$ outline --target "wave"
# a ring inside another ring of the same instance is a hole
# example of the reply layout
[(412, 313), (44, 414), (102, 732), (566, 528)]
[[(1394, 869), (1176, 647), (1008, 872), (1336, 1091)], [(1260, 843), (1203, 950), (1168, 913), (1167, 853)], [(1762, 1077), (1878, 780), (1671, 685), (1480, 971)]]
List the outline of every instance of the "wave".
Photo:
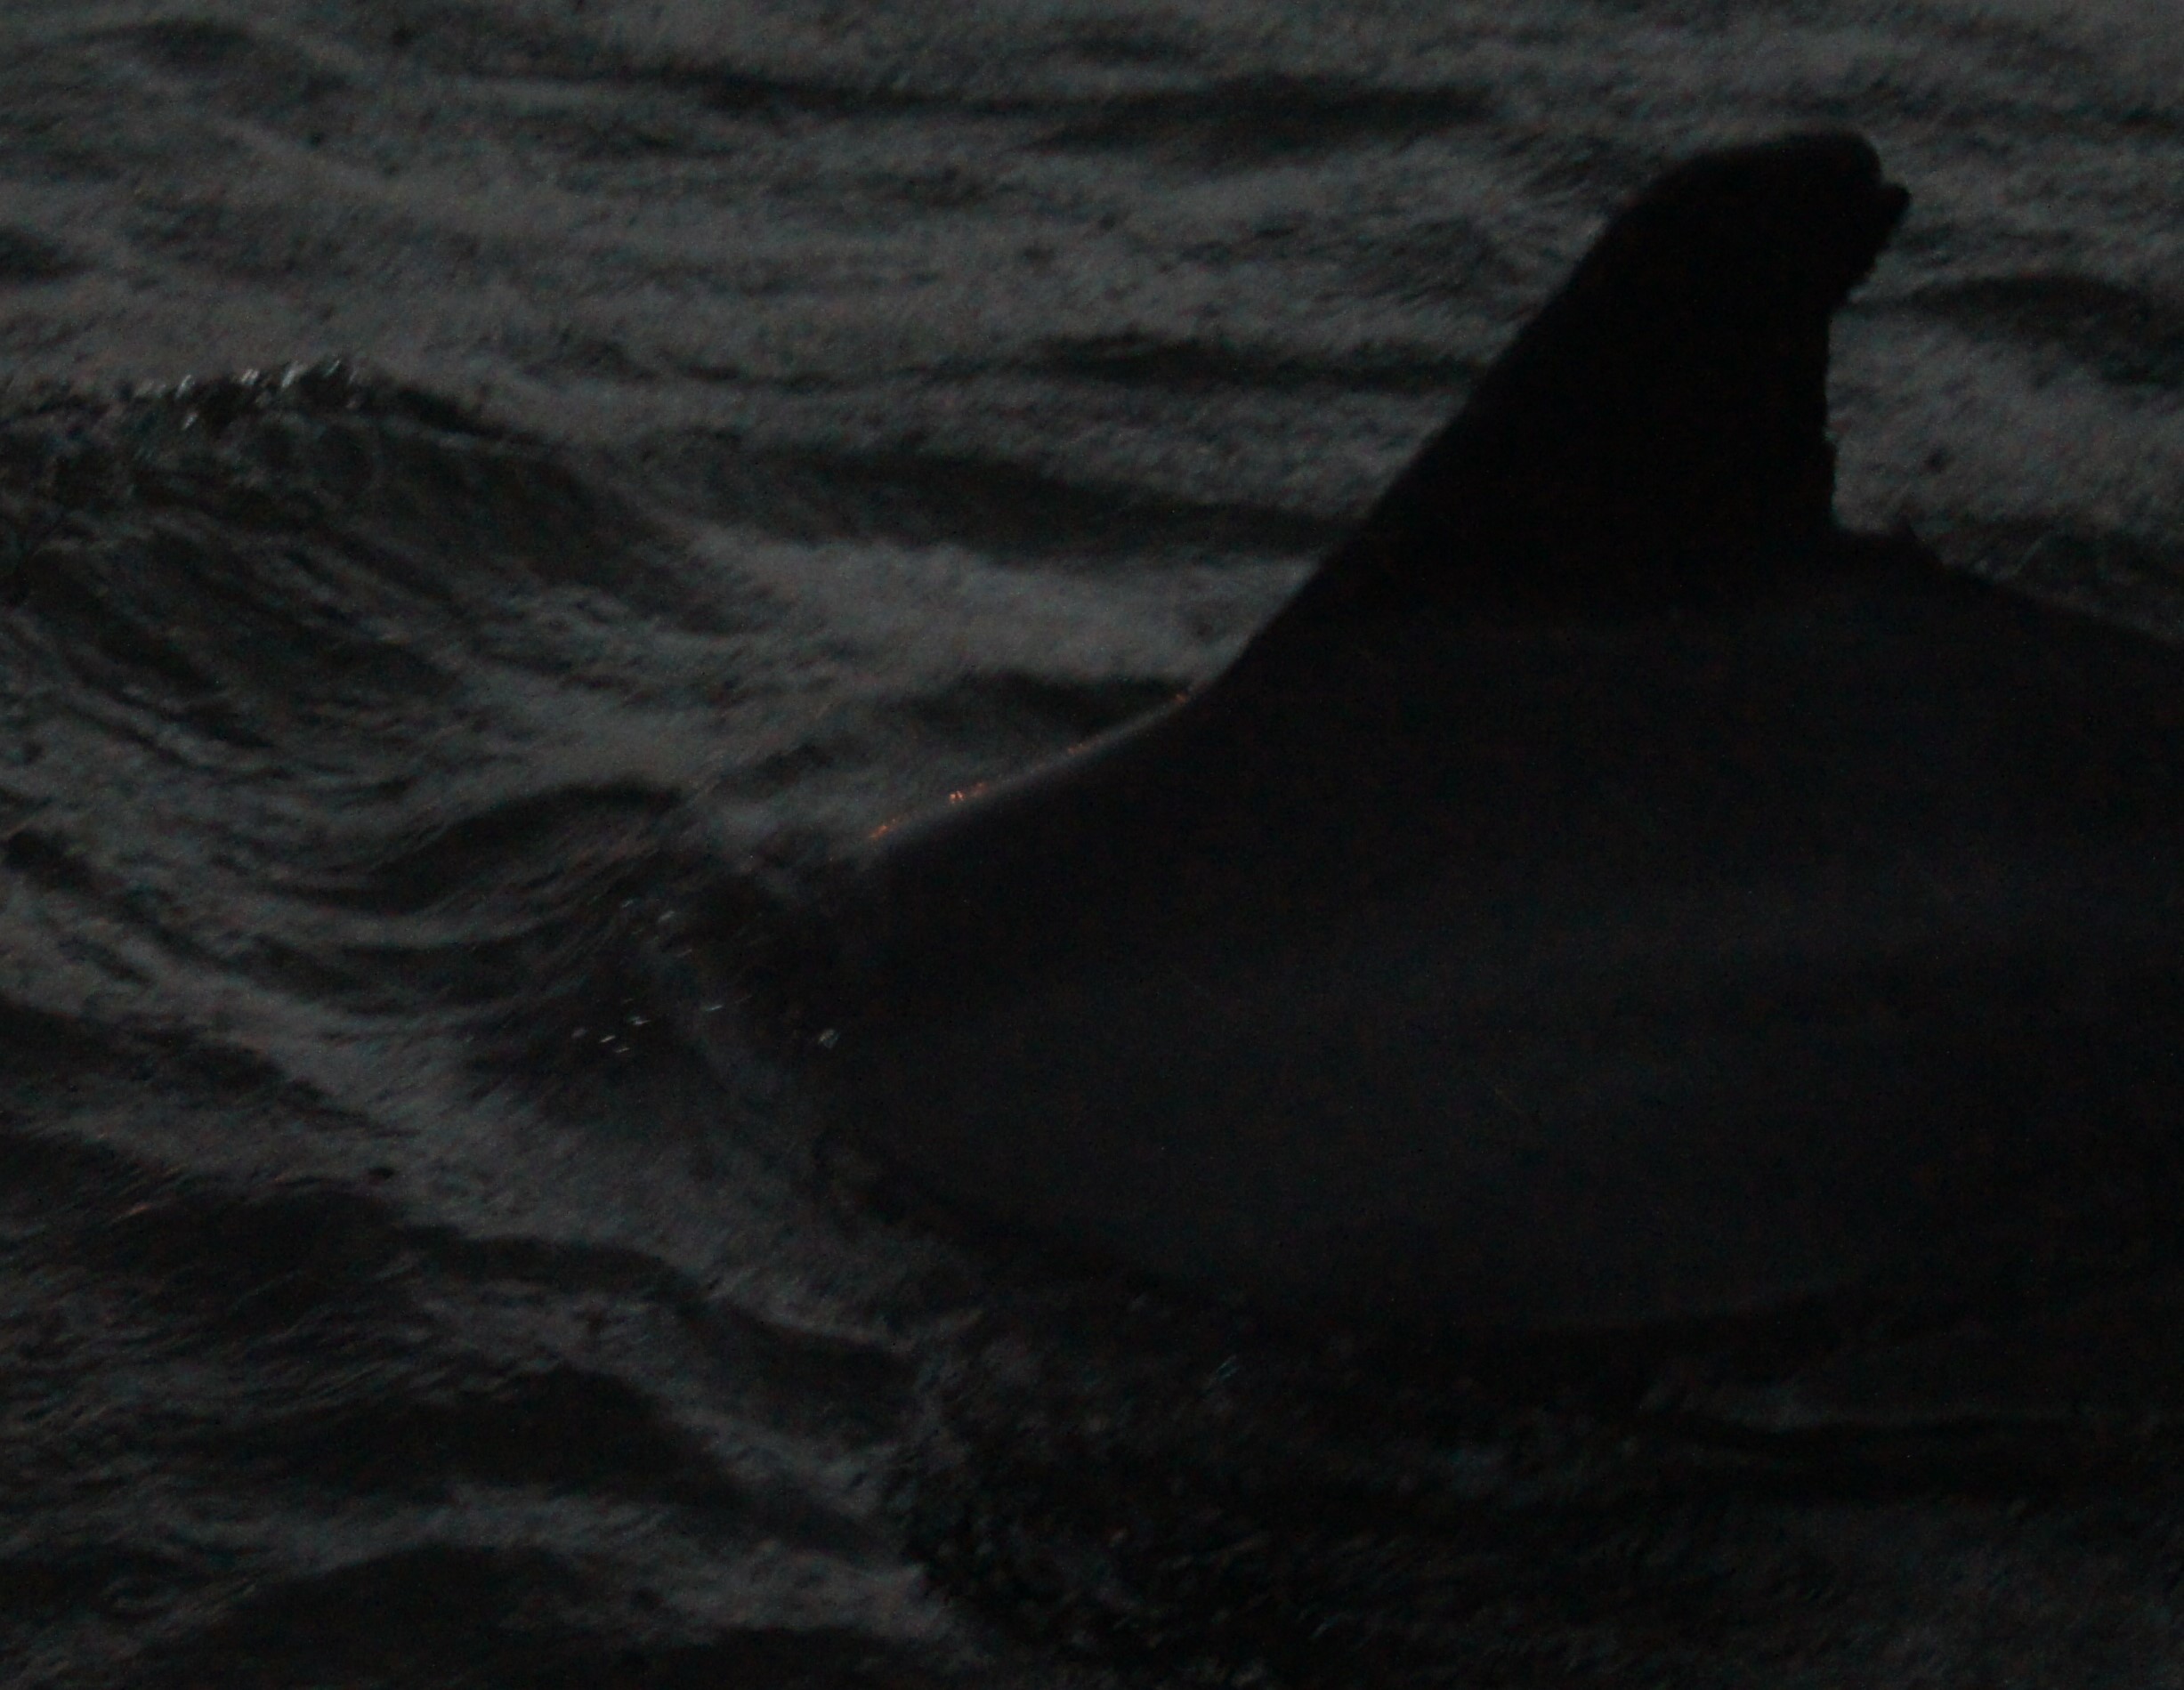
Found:
[[(1286, 1331), (962, 1230), (829, 1152), (744, 1024), (781, 857), (944, 775), (935, 738), (998, 767), (1105, 727), (1168, 697), (1225, 634), (1061, 659), (1037, 632), (926, 662), (910, 611), (933, 579), (970, 579), (1013, 627), (1065, 589), (1092, 605), (1140, 558), (1201, 545), (1201, 581), (1288, 569), (1331, 533), (1331, 518), (1161, 496), (963, 450), (776, 445), (692, 429), (610, 451), (555, 446), (436, 395), (330, 364), (103, 397), (32, 394), (0, 423), (0, 1300), (16, 1366), (0, 1396), (0, 1468), (17, 1521), (0, 1540), (0, 1651), (29, 1685), (279, 1681), (342, 1668), (359, 1682), (692, 1683), (737, 1676), (900, 1686), (1082, 1674), (1262, 1685), (1614, 1676), (1633, 1662), (1779, 1660), (1820, 1610), (1873, 1615), (1899, 1519), (1938, 1493), (1961, 1516), (2033, 1498), (2092, 1558), (2042, 1610), (2055, 1616), (2161, 1539), (2166, 1448), (2143, 1371), (2089, 1363), (2107, 1410), (1937, 1397), (1881, 1428), (1798, 1392), (1813, 1354), (1897, 1361), (1936, 1337), (1852, 1309), (1743, 1346), (1685, 1334), (1673, 1354), (1502, 1355)], [(1096, 336), (1047, 350), (1072, 379), (1124, 388), (1370, 386), (1387, 373)], [(2146, 607), (2174, 560), (2111, 533), (1964, 523), (1963, 556)], [(829, 591), (869, 602), (929, 563), (861, 630), (810, 608)], [(2143, 334), (2132, 303), (2094, 291), (2083, 335)], [(925, 761), (885, 779), (889, 732)]]

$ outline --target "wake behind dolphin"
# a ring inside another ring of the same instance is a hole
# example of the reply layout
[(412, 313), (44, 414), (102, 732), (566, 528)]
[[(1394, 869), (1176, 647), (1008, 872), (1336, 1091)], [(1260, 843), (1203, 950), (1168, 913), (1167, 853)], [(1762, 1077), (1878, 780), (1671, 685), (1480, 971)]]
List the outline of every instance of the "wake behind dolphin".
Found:
[(1708, 155), (1670, 172), (1625, 211), (1363, 523), (1223, 675), (1170, 708), (969, 802), (886, 829), (843, 861), (804, 921), (805, 1063), (837, 1132), (965, 1212), (1193, 1286), (1306, 1316), (1530, 1331), (1735, 1316), (1851, 1290), (1966, 1283), (2136, 1226), (2158, 1202), (2184, 1097), (2184, 666), (2157, 643), (1942, 571), (1917, 546), (1838, 528), (1825, 398), (1830, 318), (1878, 255), (1908, 204), (1863, 139), (1830, 133)]

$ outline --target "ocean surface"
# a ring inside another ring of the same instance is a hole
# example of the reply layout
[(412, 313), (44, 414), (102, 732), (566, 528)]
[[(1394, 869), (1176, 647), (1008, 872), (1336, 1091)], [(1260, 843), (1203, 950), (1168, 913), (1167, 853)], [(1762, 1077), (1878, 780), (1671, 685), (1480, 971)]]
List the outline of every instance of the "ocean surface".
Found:
[(2184, 1284), (2159, 1271), (1929, 1322), (1802, 1333), (1769, 1354), (1500, 1355), (1294, 1331), (951, 1233), (835, 1157), (740, 1019), (722, 922), (789, 854), (1052, 753), (1212, 674), (1441, 418), (1626, 195), (1688, 150), (1802, 125), (1859, 126), (1916, 197), (1906, 227), (1839, 325), (1833, 393), (1849, 520), (1913, 523), (1952, 565), (2184, 635), (2184, 45), (2170, 5), (1111, 0), (6, 0), (0, 45), (0, 1683), (11, 1686), (2184, 1686)]

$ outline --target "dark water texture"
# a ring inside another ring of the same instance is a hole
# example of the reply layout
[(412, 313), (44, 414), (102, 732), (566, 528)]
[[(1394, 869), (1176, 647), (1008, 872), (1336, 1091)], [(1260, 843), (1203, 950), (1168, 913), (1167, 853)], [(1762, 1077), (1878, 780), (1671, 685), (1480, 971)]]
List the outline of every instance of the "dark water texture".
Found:
[(1500, 1354), (1284, 1330), (950, 1233), (817, 1140), (799, 1102), (738, 1024), (736, 923), (794, 853), (1121, 721), (1214, 669), (1463, 388), (1620, 196), (1690, 147), (1799, 123), (1857, 122), (1920, 197), (1902, 240), (1842, 324), (1835, 390), (1849, 514), (1915, 521), (1952, 562), (2172, 634), (2184, 627), (2180, 117), (2145, 12), (1932, 8), (994, 6), (871, 10), (294, 2), (253, 9), (21, 5), (0, 33), (0, 1681), (28, 1686), (2174, 1685), (2184, 1655), (2184, 1363), (2171, 1271), (2054, 1272), (1911, 1327), (1881, 1307), (1625, 1353)]

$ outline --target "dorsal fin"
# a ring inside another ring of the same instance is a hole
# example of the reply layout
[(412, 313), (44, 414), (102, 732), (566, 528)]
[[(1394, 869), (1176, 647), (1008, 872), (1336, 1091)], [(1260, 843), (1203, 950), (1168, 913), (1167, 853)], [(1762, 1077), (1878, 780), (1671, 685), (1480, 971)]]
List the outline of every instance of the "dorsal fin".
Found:
[(1613, 614), (1719, 591), (1755, 568), (1760, 554), (1832, 533), (1834, 459), (1825, 407), (1830, 318), (1877, 258), (1908, 203), (1908, 194), (1883, 179), (1875, 150), (1856, 133), (1824, 132), (1699, 156), (1666, 174), (1612, 222), (1574, 271), (1488, 371), (1456, 417), (1422, 449), (1255, 646), (1282, 647), (1326, 619), (1412, 614), (1435, 606), (1488, 614)]

